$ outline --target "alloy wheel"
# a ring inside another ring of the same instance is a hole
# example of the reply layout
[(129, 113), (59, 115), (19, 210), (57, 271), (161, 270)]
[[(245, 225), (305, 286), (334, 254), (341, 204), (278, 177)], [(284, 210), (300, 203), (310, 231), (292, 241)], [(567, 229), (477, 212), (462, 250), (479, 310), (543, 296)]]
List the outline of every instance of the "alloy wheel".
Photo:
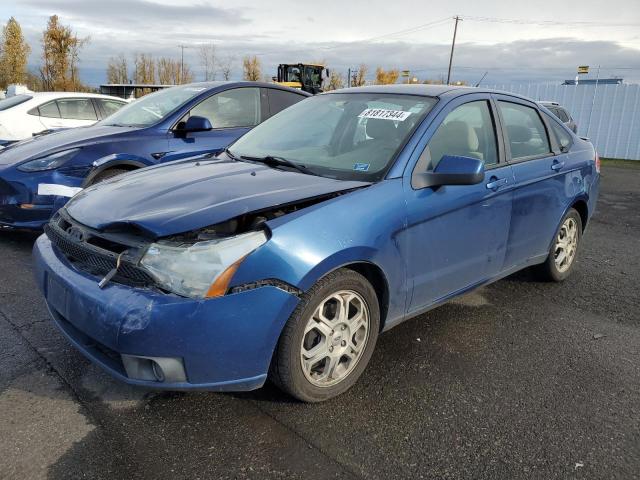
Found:
[(562, 273), (569, 269), (576, 255), (579, 234), (578, 233), (578, 225), (575, 219), (571, 217), (565, 219), (558, 233), (554, 250), (554, 259), (557, 270)]
[(364, 351), (369, 337), (370, 315), (368, 306), (362, 296), (355, 291), (347, 290), (340, 290), (326, 297), (318, 306), (307, 322), (301, 344), (300, 357), (303, 372), (307, 380), (314, 385), (320, 387), (329, 387), (338, 383), (343, 380), (354, 370)]

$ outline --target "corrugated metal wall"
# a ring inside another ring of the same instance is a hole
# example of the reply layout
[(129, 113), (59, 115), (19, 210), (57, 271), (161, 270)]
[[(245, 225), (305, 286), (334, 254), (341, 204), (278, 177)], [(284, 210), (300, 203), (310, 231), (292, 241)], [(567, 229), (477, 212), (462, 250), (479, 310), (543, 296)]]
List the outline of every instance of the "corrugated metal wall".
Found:
[(495, 85), (488, 87), (520, 94), (535, 100), (545, 100), (556, 101), (568, 109), (578, 124), (578, 135), (590, 137), (601, 157), (640, 160), (640, 85), (630, 84), (612, 85), (593, 85), (523, 84), (521, 85)]

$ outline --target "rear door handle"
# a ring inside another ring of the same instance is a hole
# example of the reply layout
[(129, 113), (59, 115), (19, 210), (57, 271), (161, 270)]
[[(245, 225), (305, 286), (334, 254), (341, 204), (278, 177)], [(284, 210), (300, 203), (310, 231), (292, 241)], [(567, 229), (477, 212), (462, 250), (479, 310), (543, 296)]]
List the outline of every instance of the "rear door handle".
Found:
[(557, 171), (561, 170), (564, 167), (565, 163), (564, 161), (560, 161), (562, 162), (555, 160), (557, 161), (554, 161), (551, 167), (552, 170)]
[(486, 188), (495, 191), (500, 187), (507, 184), (507, 178), (503, 178), (499, 179), (496, 177), (491, 177), (490, 182), (486, 184)]

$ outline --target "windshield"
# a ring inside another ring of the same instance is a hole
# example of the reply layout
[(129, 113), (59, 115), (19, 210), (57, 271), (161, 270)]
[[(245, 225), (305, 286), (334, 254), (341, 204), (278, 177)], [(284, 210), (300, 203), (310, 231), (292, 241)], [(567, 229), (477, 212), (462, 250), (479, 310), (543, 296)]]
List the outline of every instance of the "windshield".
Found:
[(397, 153), (418, 124), (437, 102), (435, 98), (412, 95), (371, 93), (337, 93), (312, 97), (290, 107), (253, 129), (238, 140), (229, 150), (235, 157), (262, 158), (268, 156), (281, 157), (305, 167), (311, 173), (332, 178), (348, 180), (376, 181), (382, 178), (393, 162)]
[(0, 111), (6, 110), (15, 106), (23, 103), (33, 98), (32, 96), (28, 95), (21, 94), (17, 95), (1, 100), (0, 101)]
[(99, 123), (102, 125), (146, 127), (154, 124), (164, 119), (173, 111), (206, 89), (206, 87), (193, 86), (187, 86), (171, 87), (145, 96), (122, 108)]

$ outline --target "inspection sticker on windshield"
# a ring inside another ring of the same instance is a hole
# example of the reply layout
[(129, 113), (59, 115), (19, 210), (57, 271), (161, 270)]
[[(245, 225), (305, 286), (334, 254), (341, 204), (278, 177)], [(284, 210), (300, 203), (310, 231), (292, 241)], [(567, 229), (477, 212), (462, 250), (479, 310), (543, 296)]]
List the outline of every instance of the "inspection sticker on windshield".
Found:
[(383, 119), (397, 121), (405, 121), (411, 114), (411, 112), (405, 111), (401, 111), (385, 109), (367, 109), (357, 116), (360, 118)]
[(369, 169), (370, 164), (366, 163), (357, 163), (353, 165), (353, 170), (356, 171), (368, 171)]

